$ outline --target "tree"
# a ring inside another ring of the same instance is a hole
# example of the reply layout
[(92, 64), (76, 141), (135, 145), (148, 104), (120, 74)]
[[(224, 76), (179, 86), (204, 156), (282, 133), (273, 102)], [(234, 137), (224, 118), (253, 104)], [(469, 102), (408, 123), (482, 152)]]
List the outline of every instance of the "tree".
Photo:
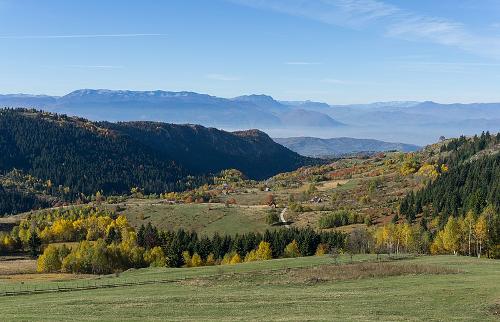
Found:
[(272, 258), (272, 252), (271, 247), (269, 242), (261, 241), (257, 249), (253, 250), (246, 254), (245, 258), (245, 262), (268, 260)]
[(41, 244), (41, 240), (38, 235), (36, 231), (37, 230), (32, 230), (30, 236), (28, 240), (28, 245), (31, 257), (35, 258), (38, 255)]
[(152, 267), (162, 267), (166, 266), (166, 257), (164, 253), (162, 248), (159, 246), (155, 246), (157, 247), (152, 248), (144, 253), (144, 260)]
[(271, 248), (270, 243), (263, 241), (261, 241), (256, 251), (256, 256), (257, 260), (267, 260), (272, 259), (272, 252)]
[(69, 253), (69, 249), (65, 248), (64, 244), (61, 249), (53, 245), (48, 245), (45, 249), (42, 255), (38, 257), (37, 264), (37, 272), (58, 272), (61, 270), (62, 260)]
[(481, 256), (483, 246), (487, 240), (488, 236), (488, 226), (486, 217), (483, 213), (478, 219), (476, 223), (474, 228), (475, 232), (475, 235), (479, 246), (478, 251), (478, 258), (482, 257)]
[(300, 257), (301, 255), (297, 241), (295, 239), (285, 247), (284, 252), (284, 256), (290, 258)]
[(320, 243), (322, 244), (319, 244), (316, 250), (315, 255), (316, 256), (322, 256), (327, 254), (328, 252), (328, 246), (326, 244)]
[(158, 232), (157, 228), (153, 226), (149, 221), (148, 223), (144, 229), (140, 228), (138, 235), (138, 244), (143, 247), (147, 249), (149, 249), (159, 245), (159, 239)]
[(443, 244), (445, 249), (452, 252), (456, 255), (458, 250), (460, 246), (460, 228), (458, 223), (456, 219), (450, 216), (446, 225), (445, 225), (442, 238), (443, 238)]
[(366, 253), (369, 250), (371, 242), (371, 236), (366, 229), (362, 228), (356, 228), (349, 234), (347, 242), (347, 250), (352, 254)]
[(274, 207), (276, 206), (275, 199), (274, 195), (272, 194), (268, 194), (265, 198), (264, 203), (270, 207)]
[(215, 257), (213, 253), (210, 253), (207, 257), (205, 263), (206, 266), (211, 266), (215, 265), (216, 261), (215, 262)]
[(201, 257), (198, 253), (194, 253), (191, 259), (191, 267), (197, 267), (202, 266), (203, 262)]
[(443, 254), (445, 251), (444, 241), (443, 234), (444, 236), (444, 231), (439, 231), (433, 241), (430, 247), (430, 251), (432, 255), (434, 255)]
[(242, 262), (240, 255), (236, 252), (231, 258), (229, 264), (234, 265), (234, 264), (238, 264)]
[(475, 217), (473, 211), (469, 210), (471, 211), (468, 211), (466, 216), (463, 221), (465, 232), (467, 236), (468, 246), (468, 255), (471, 256), (471, 248), (472, 238), (475, 226)]
[(183, 251), (182, 254), (182, 256), (185, 267), (189, 267), (193, 266), (191, 264), (191, 254), (190, 256), (189, 251)]

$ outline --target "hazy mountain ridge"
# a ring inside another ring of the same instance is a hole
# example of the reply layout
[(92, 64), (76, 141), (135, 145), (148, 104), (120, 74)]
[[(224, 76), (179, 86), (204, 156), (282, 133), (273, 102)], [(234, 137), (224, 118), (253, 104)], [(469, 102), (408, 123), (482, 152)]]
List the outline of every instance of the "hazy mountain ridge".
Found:
[(325, 114), (303, 110), (300, 115), (306, 116), (304, 124), (301, 118), (296, 118), (291, 121), (289, 116), (295, 113), (293, 109), (265, 95), (247, 95), (230, 99), (192, 92), (146, 91), (112, 90), (100, 89), (80, 89), (61, 97), (51, 96), (46, 96), (0, 95), (0, 106), (13, 107), (32, 107), (43, 108), (49, 111), (72, 115), (76, 115), (97, 121), (132, 121), (139, 120), (160, 121), (172, 123), (193, 123), (217, 127), (242, 129), (256, 127), (262, 128), (271, 127), (337, 126), (338, 122)]
[(414, 145), (401, 143), (395, 143), (387, 142), (371, 139), (359, 139), (343, 137), (338, 138), (324, 139), (312, 137), (294, 137), (290, 138), (274, 138), (274, 141), (285, 146), (293, 151), (305, 156), (316, 157), (336, 157), (349, 154), (364, 152), (382, 152), (395, 150), (405, 152), (411, 152), (419, 150), (422, 147)]
[(488, 130), (492, 132), (500, 132), (500, 103), (442, 104), (430, 101), (421, 102), (413, 101), (394, 101), (347, 105), (330, 105), (326, 103), (310, 101), (279, 101), (268, 95), (245, 95), (233, 98), (224, 98), (192, 92), (109, 90), (81, 89), (61, 97), (53, 96), (15, 94), (11, 95), (0, 95), (0, 106), (13, 107), (31, 107), (71, 115), (76, 115), (96, 121), (135, 121), (140, 120), (157, 121), (180, 124), (191, 123), (231, 130), (258, 128), (275, 137), (313, 136), (325, 138), (332, 137), (348, 137), (369, 138), (392, 142), (406, 142), (423, 145), (435, 142), (440, 136), (453, 137), (464, 134), (469, 135)]

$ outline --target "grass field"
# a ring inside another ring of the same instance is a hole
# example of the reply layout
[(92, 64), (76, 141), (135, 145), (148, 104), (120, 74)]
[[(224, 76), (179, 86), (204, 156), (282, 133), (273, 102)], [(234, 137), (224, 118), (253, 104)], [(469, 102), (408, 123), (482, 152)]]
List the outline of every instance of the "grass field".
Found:
[[(119, 213), (123, 213), (134, 227), (138, 227), (149, 222), (163, 230), (176, 230), (180, 228), (211, 236), (214, 232), (225, 233), (232, 233), (261, 232), (272, 228), (265, 221), (268, 207), (257, 205), (253, 206), (239, 205), (231, 205), (227, 208), (224, 204), (218, 203), (186, 204), (173, 204), (163, 203), (158, 200), (141, 199), (128, 201), (126, 204), (119, 204)], [(102, 205), (111, 209), (116, 209), (116, 205)]]
[[(109, 282), (168, 280), (172, 282), (91, 290), (6, 297), (0, 297), (0, 309), (2, 321), (29, 320), (61, 321), (71, 319), (77, 321), (187, 320), (200, 321), (204, 320), (223, 321), (245, 320), (320, 321), (342, 320), (363, 321), (371, 320), (384, 321), (411, 320), (442, 321), (460, 320), (465, 321), (498, 321), (500, 308), (500, 261), (449, 256), (422, 257), (392, 261), (374, 262), (374, 256), (355, 256), (351, 265), (347, 256), (340, 257), (338, 266), (330, 257), (316, 257), (276, 260), (235, 265), (184, 269), (144, 269), (125, 272), (118, 277), (105, 277)], [(64, 283), (37, 281), (39, 286)], [(66, 281), (67, 286), (82, 281)]]

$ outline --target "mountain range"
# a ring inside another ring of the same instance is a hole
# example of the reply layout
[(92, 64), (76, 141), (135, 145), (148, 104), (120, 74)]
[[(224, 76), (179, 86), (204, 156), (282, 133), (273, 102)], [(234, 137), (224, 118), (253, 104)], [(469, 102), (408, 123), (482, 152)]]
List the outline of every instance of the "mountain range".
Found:
[(304, 156), (317, 157), (338, 157), (354, 153), (369, 152), (402, 151), (400, 152), (413, 152), (419, 150), (421, 147), (415, 145), (400, 143), (393, 143), (370, 139), (356, 139), (343, 137), (339, 138), (323, 139), (311, 137), (294, 137), (290, 138), (273, 138), (274, 141)]
[(324, 113), (297, 108), (281, 103), (266, 95), (250, 95), (237, 97), (229, 99), (191, 92), (99, 90), (89, 89), (81, 89), (60, 97), (55, 96), (15, 94), (0, 95), (0, 105), (7, 107), (28, 107), (41, 108), (48, 111), (72, 115), (76, 115), (97, 121), (128, 121), (139, 120), (160, 121), (172, 123), (190, 123), (216, 127), (237, 129), (260, 128), (299, 127), (335, 127), (343, 125)]
[(377, 102), (368, 104), (336, 105), (312, 101), (279, 101), (267, 95), (246, 95), (233, 98), (224, 98), (192, 92), (110, 90), (102, 89), (80, 89), (63, 96), (14, 94), (0, 95), (0, 106), (11, 107), (31, 107), (64, 114), (80, 116), (95, 121), (157, 121), (182, 124), (191, 123), (233, 131), (242, 129), (257, 128), (264, 131), (274, 137), (288, 137), (313, 136), (322, 138), (341, 137), (367, 138), (393, 142), (406, 142), (419, 145), (424, 145), (434, 142), (441, 136), (452, 137), (473, 134), (488, 130), (492, 132), (500, 132), (500, 103), (442, 104), (433, 102), (403, 101)]

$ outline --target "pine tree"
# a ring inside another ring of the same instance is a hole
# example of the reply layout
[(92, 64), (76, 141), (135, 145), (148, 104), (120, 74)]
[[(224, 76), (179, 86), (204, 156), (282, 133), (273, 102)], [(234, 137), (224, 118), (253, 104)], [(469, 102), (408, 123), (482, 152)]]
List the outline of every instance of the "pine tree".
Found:
[(29, 239), (28, 240), (28, 245), (31, 257), (35, 258), (38, 255), (41, 244), (41, 240), (38, 235), (36, 231), (37, 230), (33, 230), (30, 235)]

